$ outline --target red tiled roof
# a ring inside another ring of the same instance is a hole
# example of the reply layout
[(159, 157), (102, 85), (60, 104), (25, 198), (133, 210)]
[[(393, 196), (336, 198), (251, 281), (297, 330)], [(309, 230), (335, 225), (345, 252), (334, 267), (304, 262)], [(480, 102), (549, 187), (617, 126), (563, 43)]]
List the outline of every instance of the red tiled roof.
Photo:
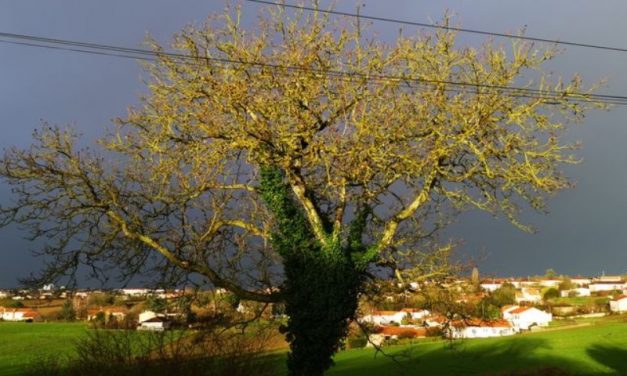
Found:
[(88, 309), (88, 314), (96, 314), (100, 312), (107, 313), (122, 313), (126, 314), (127, 311), (123, 308), (119, 307), (112, 306), (114, 307), (105, 307), (93, 309)]
[(444, 316), (439, 315), (437, 316), (432, 317), (428, 320), (431, 321), (436, 322), (442, 324), (448, 321), (448, 319)]
[(619, 301), (623, 299), (627, 299), (627, 295), (620, 295), (613, 299), (613, 301)]
[(488, 320), (472, 319), (467, 320), (458, 320), (453, 322), (452, 325), (457, 328), (468, 327), (512, 327), (511, 322), (504, 320)]
[(390, 326), (384, 326), (386, 327), (381, 327), (381, 331), (378, 333), (385, 335), (399, 335), (403, 334), (405, 335), (422, 336), (426, 336), (426, 329), (424, 328), (402, 327)]
[(374, 311), (373, 310), (372, 315), (383, 316), (389, 316), (394, 315), (399, 312), (395, 311)]
[(402, 311), (401, 312), (411, 313), (414, 312), (421, 312), (425, 311), (423, 309), (413, 308), (404, 308), (400, 310)]
[(526, 311), (530, 309), (529, 307), (520, 307), (518, 308), (513, 310), (508, 313), (514, 314), (518, 314)]

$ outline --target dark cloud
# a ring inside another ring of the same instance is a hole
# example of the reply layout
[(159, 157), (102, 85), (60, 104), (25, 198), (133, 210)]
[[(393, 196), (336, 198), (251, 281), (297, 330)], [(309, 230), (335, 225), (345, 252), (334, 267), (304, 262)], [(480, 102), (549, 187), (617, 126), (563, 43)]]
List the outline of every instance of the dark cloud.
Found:
[[(578, 186), (551, 199), (549, 215), (526, 214), (525, 219), (539, 229), (537, 234), (522, 233), (504, 221), (481, 213), (467, 213), (450, 231), (450, 235), (465, 240), (460, 252), (489, 255), (480, 264), (481, 272), (502, 275), (524, 275), (541, 273), (550, 266), (559, 272), (574, 274), (621, 273), (627, 268), (627, 167), (627, 127), (624, 120), (627, 108), (616, 108), (612, 112), (593, 112), (582, 127), (573, 129), (569, 137), (582, 140), (585, 146), (580, 153), (584, 163), (567, 170)], [(0, 44), (0, 147), (29, 145), (31, 133), (43, 119), (58, 124), (73, 124), (90, 140), (101, 134), (112, 118), (124, 114), (126, 107), (135, 103), (143, 91), (140, 66), (131, 60), (68, 53)], [(206, 15), (224, 8), (223, 0), (177, 2), (169, 0), (105, 1), (62, 0), (53, 2), (0, 0), (2, 31), (137, 47), (148, 33), (163, 41), (190, 22), (202, 22)], [(438, 20), (448, 8), (463, 27), (514, 33), (526, 24), (528, 35), (625, 47), (627, 3), (614, 1), (598, 2), (563, 0), (550, 2), (454, 1), (442, 2), (405, 0), (365, 2), (362, 13), (418, 21)], [(605, 77), (608, 82), (603, 92), (627, 95), (627, 54), (570, 47), (550, 68), (566, 76), (578, 71), (589, 83)], [(15, 286), (17, 278), (35, 270), (41, 263), (30, 256), (29, 250), (36, 250), (38, 246), (22, 239), (24, 232), (14, 227), (0, 230), (0, 287)], [(400, 25), (376, 23), (375, 27), (381, 38), (392, 40)], [(259, 6), (242, 3), (246, 22), (252, 20)], [(355, 11), (354, 2), (342, 1), (336, 7), (341, 10)], [(463, 43), (479, 44), (484, 38), (462, 35)], [(0, 185), (0, 203), (10, 199), (8, 187)], [(497, 40), (506, 45), (510, 42)]]

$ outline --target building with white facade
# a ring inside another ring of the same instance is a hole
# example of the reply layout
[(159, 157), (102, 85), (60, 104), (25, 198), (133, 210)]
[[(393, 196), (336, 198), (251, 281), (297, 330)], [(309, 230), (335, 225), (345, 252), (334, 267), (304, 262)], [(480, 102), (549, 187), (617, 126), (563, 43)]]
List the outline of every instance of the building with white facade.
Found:
[(31, 322), (39, 318), (39, 313), (28, 309), (20, 309), (0, 307), (0, 318), (5, 321), (18, 321)]
[(532, 303), (537, 303), (542, 301), (542, 297), (540, 289), (536, 288), (522, 288), (521, 290), (516, 292), (515, 299), (517, 303), (527, 302)]
[(372, 314), (366, 315), (360, 319), (362, 322), (366, 322), (382, 326), (393, 324), (393, 323), (400, 324), (405, 318), (413, 320), (419, 320), (424, 318), (430, 314), (428, 310), (405, 308), (399, 311), (373, 311)]
[(576, 285), (580, 287), (587, 286), (592, 282), (592, 279), (591, 278), (581, 277), (573, 277), (572, 279), (571, 277), (571, 282)]
[(496, 290), (502, 286), (502, 283), (500, 282), (484, 282), (480, 284), (480, 287), (484, 290), (490, 292), (492, 292)]
[(620, 295), (610, 301), (610, 310), (613, 312), (620, 313), (627, 312), (627, 295)]
[(621, 291), (626, 288), (627, 288), (627, 284), (621, 280), (615, 281), (598, 281), (592, 282), (589, 286), (590, 292), (612, 291), (617, 290)]
[(544, 279), (539, 281), (539, 285), (543, 287), (553, 287), (557, 288), (560, 285), (561, 281), (562, 280), (550, 279)]
[(578, 287), (580, 288), (576, 288), (568, 290), (563, 290), (560, 292), (560, 296), (562, 297), (577, 296), (591, 296), (591, 292), (589, 288), (588, 288)]
[(445, 335), (450, 338), (482, 338), (508, 336), (515, 334), (516, 330), (511, 323), (505, 320), (488, 321), (480, 320), (460, 320), (452, 323), (445, 332)]
[(503, 312), (503, 318), (511, 323), (514, 328), (518, 331), (525, 330), (529, 330), (531, 327), (536, 326), (544, 327), (549, 325), (552, 320), (552, 314), (543, 311), (533, 307), (517, 307), (515, 308), (511, 307)]
[(137, 330), (159, 331), (163, 331), (169, 329), (171, 326), (171, 322), (168, 318), (162, 317), (153, 317), (149, 319), (144, 321), (140, 321)]

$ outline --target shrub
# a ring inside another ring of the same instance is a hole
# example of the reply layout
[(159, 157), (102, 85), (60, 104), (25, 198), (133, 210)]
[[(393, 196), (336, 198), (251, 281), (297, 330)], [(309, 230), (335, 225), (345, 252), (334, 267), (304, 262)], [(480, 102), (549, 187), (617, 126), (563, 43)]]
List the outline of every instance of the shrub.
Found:
[(199, 331), (137, 332), (138, 331), (93, 329), (82, 339), (77, 342), (76, 355), (64, 361), (57, 359), (41, 359), (33, 365), (26, 375), (54, 376), (58, 375), (77, 376), (81, 375), (100, 376), (120, 375), (157, 376), (165, 375), (190, 376), (216, 375), (214, 376), (272, 375), (276, 374), (276, 361), (265, 353), (265, 348), (273, 332), (261, 326), (256, 326), (243, 332), (223, 328)]
[(60, 314), (61, 319), (65, 321), (75, 321), (76, 319), (76, 312), (71, 301), (67, 299), (64, 303), (62, 308)]
[(439, 337), (443, 336), (444, 333), (442, 328), (440, 327), (430, 327), (426, 329), (426, 336), (429, 337)]
[(7, 308), (24, 308), (25, 306), (21, 301), (17, 300), (11, 300), (6, 304)]
[(400, 332), (397, 336), (399, 340), (406, 339), (411, 339), (415, 338), (415, 332), (412, 330), (407, 330)]
[(115, 296), (111, 294), (107, 293), (93, 293), (91, 294), (90, 294), (87, 300), (87, 305), (90, 306), (106, 306), (113, 305), (115, 301)]
[(506, 305), (513, 304), (517, 301), (515, 300), (516, 290), (514, 286), (509, 283), (503, 283), (501, 287), (495, 290), (489, 297), (488, 303), (497, 307), (502, 307)]
[(547, 301), (548, 300), (558, 298), (560, 297), (560, 293), (558, 289), (554, 288), (550, 288), (546, 290), (543, 295), (543, 300)]
[(348, 341), (348, 347), (351, 348), (362, 348), (366, 346), (368, 342), (368, 338), (361, 336), (363, 337), (356, 337), (348, 338), (347, 343)]
[(608, 310), (609, 306), (608, 299), (606, 298), (596, 298), (594, 301), (594, 305), (596, 309), (596, 310), (603, 311)]

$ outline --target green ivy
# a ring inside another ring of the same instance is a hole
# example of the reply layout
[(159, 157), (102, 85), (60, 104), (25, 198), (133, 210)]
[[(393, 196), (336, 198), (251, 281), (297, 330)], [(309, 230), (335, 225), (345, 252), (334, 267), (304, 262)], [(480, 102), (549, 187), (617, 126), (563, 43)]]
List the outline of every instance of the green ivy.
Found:
[(284, 183), (284, 177), (280, 169), (274, 167), (262, 168), (260, 193), (267, 206), (273, 212), (277, 225), (271, 236), (272, 245), (283, 258), (285, 277), (283, 292), (285, 300), (285, 311), (289, 318), (288, 323), (281, 329), (290, 345), (290, 352), (288, 356), (288, 369), (290, 375), (322, 375), (333, 363), (332, 357), (340, 348), (342, 339), (346, 337), (349, 323), (357, 308), (357, 299), (363, 280), (363, 268), (354, 262), (354, 256), (362, 257), (367, 252), (361, 242), (361, 238), (368, 213), (358, 215), (351, 225), (348, 246), (344, 249), (339, 243), (323, 249), (316, 239), (303, 213), (294, 200), (288, 185)]

